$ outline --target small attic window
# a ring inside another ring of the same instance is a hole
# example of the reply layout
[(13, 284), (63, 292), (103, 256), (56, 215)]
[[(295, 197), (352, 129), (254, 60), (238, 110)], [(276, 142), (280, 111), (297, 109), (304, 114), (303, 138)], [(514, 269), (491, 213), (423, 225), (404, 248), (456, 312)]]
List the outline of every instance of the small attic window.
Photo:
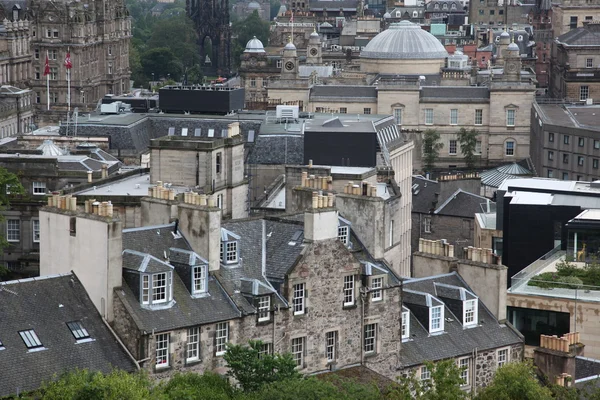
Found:
[(42, 349), (44, 347), (43, 346), (37, 335), (34, 330), (26, 330), (18, 332), (20, 335), (27, 348), (30, 350), (38, 349)]
[(463, 301), (463, 326), (470, 326), (477, 325), (478, 315), (478, 299), (472, 299)]
[(192, 294), (202, 294), (207, 292), (207, 265), (200, 265), (192, 267)]
[(444, 309), (443, 304), (439, 306), (433, 306), (429, 308), (429, 333), (433, 333), (440, 332), (444, 331)]
[(172, 271), (167, 272), (162, 272), (151, 274), (142, 274), (141, 285), (142, 285), (141, 289), (142, 297), (141, 295), (142, 304), (147, 305), (153, 305), (165, 303), (172, 300), (172, 282), (173, 278)]
[(349, 227), (347, 226), (339, 226), (338, 229), (338, 237), (341, 242), (345, 245), (347, 246), (349, 241)]
[(221, 252), (220, 257), (222, 262), (229, 264), (238, 263), (238, 250), (237, 241), (233, 241), (222, 242), (221, 247)]
[(407, 309), (403, 307), (401, 325), (401, 339), (408, 339), (410, 336), (410, 311)]
[(71, 322), (67, 322), (67, 325), (76, 340), (81, 340), (90, 338), (90, 336), (88, 332), (83, 326), (81, 322), (82, 321), (73, 321)]

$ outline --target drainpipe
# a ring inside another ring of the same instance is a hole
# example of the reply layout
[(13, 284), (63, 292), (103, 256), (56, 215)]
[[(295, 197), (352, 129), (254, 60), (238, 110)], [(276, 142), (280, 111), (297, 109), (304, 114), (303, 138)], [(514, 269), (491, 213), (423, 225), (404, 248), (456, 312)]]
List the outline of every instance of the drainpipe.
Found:
[(125, 351), (126, 353), (129, 357), (134, 363), (138, 371), (141, 369), (139, 363), (133, 356), (121, 340), (119, 336), (118, 336), (110, 325), (104, 317), (102, 317), (102, 321), (103, 321), (105, 325), (116, 339), (117, 341)]

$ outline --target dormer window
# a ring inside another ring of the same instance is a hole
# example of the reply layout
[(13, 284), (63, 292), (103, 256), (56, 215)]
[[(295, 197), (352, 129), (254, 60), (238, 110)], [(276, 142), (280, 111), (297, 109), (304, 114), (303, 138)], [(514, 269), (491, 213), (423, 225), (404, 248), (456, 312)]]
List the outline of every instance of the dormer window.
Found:
[(407, 309), (403, 307), (401, 325), (401, 339), (408, 339), (410, 336), (410, 311)]
[(268, 295), (264, 296), (261, 296), (258, 300), (258, 322), (270, 321), (271, 316), (270, 310), (271, 306), (271, 297)]
[(436, 3), (434, 6), (435, 11), (436, 10), (439, 10), (439, 4)]
[(172, 300), (172, 272), (159, 272), (161, 273), (147, 274), (142, 274), (142, 304), (151, 305), (165, 303)]
[(440, 332), (444, 330), (444, 306), (434, 306), (429, 308), (429, 317), (430, 322), (429, 327), (429, 332), (431, 333)]
[(222, 229), (221, 237), (221, 241), (220, 258), (221, 262), (225, 264), (238, 264), (239, 255), (238, 242), (240, 239), (240, 237), (232, 232)]
[(478, 314), (478, 299), (471, 299), (463, 301), (463, 322), (464, 326), (469, 326), (477, 324)]
[(351, 222), (339, 216), (338, 217), (338, 238), (344, 245), (348, 247), (350, 243), (350, 230)]
[(202, 294), (207, 292), (207, 265), (199, 265), (192, 267), (192, 294)]

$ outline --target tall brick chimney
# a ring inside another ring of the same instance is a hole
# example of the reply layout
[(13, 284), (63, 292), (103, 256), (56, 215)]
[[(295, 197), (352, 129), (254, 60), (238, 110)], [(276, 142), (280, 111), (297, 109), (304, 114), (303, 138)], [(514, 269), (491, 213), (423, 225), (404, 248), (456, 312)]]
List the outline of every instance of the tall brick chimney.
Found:
[(580, 341), (580, 336), (579, 332), (565, 334), (561, 337), (545, 335), (540, 335), (540, 347), (534, 349), (534, 364), (549, 378), (550, 382), (563, 386), (570, 386), (576, 374), (576, 356), (583, 356), (584, 346)]

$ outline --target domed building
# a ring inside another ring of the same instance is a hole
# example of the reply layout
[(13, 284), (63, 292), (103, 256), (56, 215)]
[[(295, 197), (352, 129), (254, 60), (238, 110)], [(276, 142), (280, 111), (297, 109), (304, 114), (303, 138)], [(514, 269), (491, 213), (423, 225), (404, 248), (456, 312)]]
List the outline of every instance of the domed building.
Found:
[(437, 74), (444, 65), (448, 54), (444, 47), (438, 39), (430, 33), (422, 29), (419, 25), (406, 21), (390, 24), (388, 29), (380, 33), (371, 40), (360, 54), (361, 59), (360, 63), (362, 72), (377, 74), (399, 74), (412, 75)]
[(277, 76), (280, 71), (276, 64), (276, 60), (270, 60), (265, 50), (263, 43), (255, 36), (247, 42), (245, 49), (241, 56), (239, 72), (241, 80), (241, 84), (245, 89), (245, 98), (247, 103), (247, 107), (252, 107), (252, 103), (260, 102), (264, 102), (267, 97), (267, 83), (270, 76)]

